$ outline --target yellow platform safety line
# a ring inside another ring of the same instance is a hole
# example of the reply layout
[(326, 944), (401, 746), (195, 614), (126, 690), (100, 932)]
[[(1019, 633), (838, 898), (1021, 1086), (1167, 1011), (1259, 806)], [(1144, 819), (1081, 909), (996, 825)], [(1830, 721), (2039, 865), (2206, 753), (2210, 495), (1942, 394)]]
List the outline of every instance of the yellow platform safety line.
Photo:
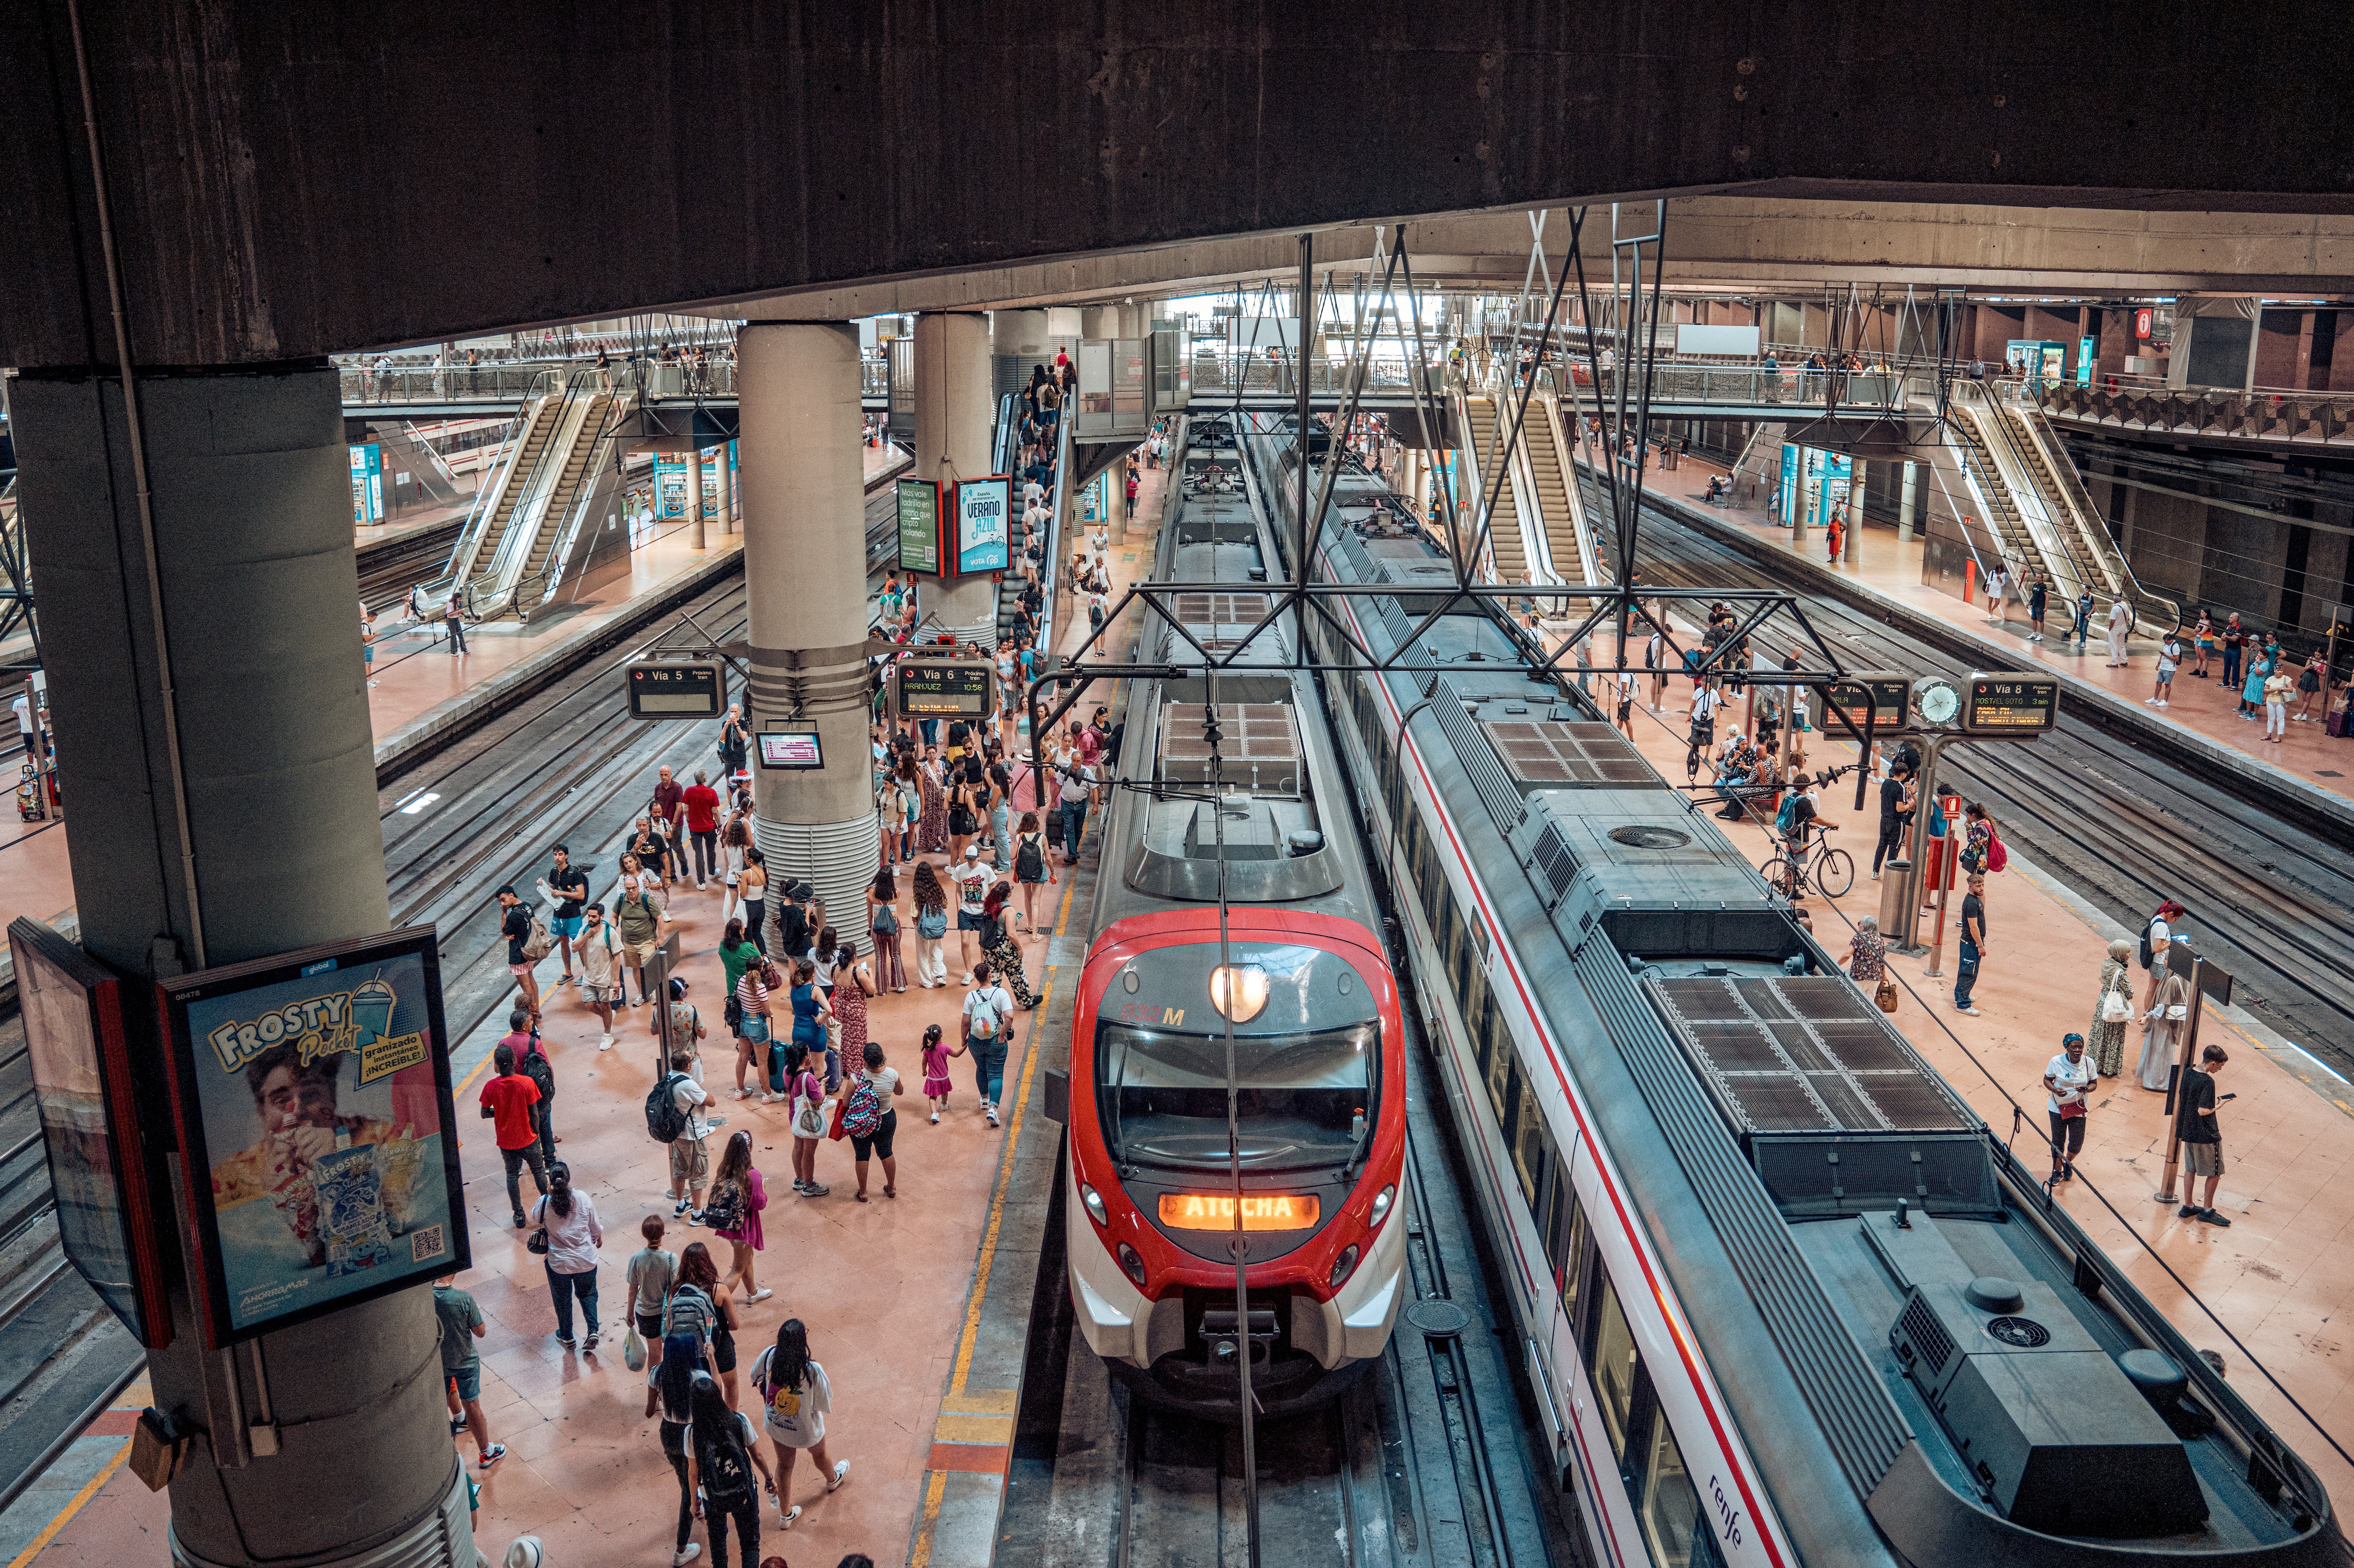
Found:
[[(1011, 1443), (1015, 1390), (967, 1391), (1022, 1124), (1035, 1068), (1041, 1053), (1038, 1033), (1034, 1030), (1014, 1099), (957, 1351), (949, 1387), (935, 1433), (936, 1440)], [(932, 1470), (927, 1484), (908, 1568), (928, 1568), (948, 1472)], [(1003, 1411), (990, 1410), (1003, 1436), (984, 1438), (950, 1435), (949, 1424), (962, 1419), (950, 1412), (970, 1412), (984, 1396), (992, 1407), (1002, 1399)], [(1050, 942), (1065, 935), (1076, 875), (1066, 881)], [(1057, 977), (1049, 964), (1049, 976), (1034, 1013), (1042, 1022), (1050, 1009)]]
[(117, 1451), (80, 1488), (59, 1512), (10, 1563), (7, 1568), (27, 1568), (126, 1462), (132, 1447), (132, 1439), (125, 1438)]

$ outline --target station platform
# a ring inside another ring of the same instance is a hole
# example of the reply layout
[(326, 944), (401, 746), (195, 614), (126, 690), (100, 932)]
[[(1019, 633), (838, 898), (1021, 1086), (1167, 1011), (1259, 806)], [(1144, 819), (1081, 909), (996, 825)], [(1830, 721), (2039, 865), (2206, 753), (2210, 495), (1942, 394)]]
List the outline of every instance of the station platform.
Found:
[[(760, 1554), (829, 1564), (855, 1550), (884, 1563), (979, 1568), (990, 1562), (1009, 1462), (1035, 1259), (1060, 1130), (1041, 1114), (1038, 1042), (1067, 1017), (1067, 983), (1083, 954), (1090, 864), (1068, 869), (1057, 858), (1023, 953), (1039, 1009), (1021, 1015), (1006, 1066), (1003, 1129), (987, 1126), (966, 1061), (955, 1062), (949, 1111), (934, 1126), (921, 1095), (920, 1038), (930, 1022), (953, 1033), (965, 991), (952, 932), (946, 989), (885, 991), (869, 1001), (869, 1033), (907, 1082), (897, 1132), (898, 1197), (885, 1199), (879, 1160), (861, 1205), (848, 1141), (820, 1143), (817, 1176), (832, 1192), (807, 1201), (792, 1192), (785, 1107), (734, 1098), (735, 1054), (722, 1025), (721, 889), (673, 884), (670, 913), (679, 927), (684, 975), (711, 1032), (702, 1064), (724, 1123), (709, 1139), (715, 1161), (729, 1133), (749, 1128), (769, 1200), (757, 1277), (776, 1295), (739, 1308), (739, 1408), (757, 1410), (748, 1369), (787, 1317), (800, 1317), (835, 1390), (828, 1453), (852, 1462), (848, 1483), (828, 1495), (802, 1464), (792, 1494), (806, 1510), (789, 1532), (766, 1510)], [(550, 1563), (632, 1565), (663, 1560), (673, 1542), (678, 1489), (644, 1406), (644, 1378), (623, 1366), (624, 1266), (646, 1214), (663, 1217), (669, 1251), (701, 1239), (726, 1266), (726, 1247), (671, 1216), (665, 1148), (646, 1137), (642, 1105), (655, 1079), (651, 1015), (642, 1005), (617, 1016), (616, 1048), (599, 1052), (599, 1028), (550, 957), (539, 966), (560, 1149), (605, 1229), (599, 1306), (604, 1338), (596, 1352), (562, 1351), (541, 1265), (509, 1223), (501, 1162), (487, 1135), (468, 1140), (463, 1151), (474, 1268), (460, 1279), (489, 1319), (481, 1403), (504, 1458), (483, 1473), (470, 1436), (454, 1440), (481, 1492), (476, 1543), (495, 1563), (518, 1534), (540, 1536)], [(169, 1501), (122, 1473), (111, 1450), (92, 1450), (0, 1515), (0, 1542), (21, 1542), (7, 1568), (162, 1560)], [(452, 1061), (461, 1111), (477, 1096), (504, 1021), (498, 1013), (459, 1045)], [(1110, 557), (1116, 594), (1151, 557), (1149, 532), (1114, 528)], [(610, 901), (619, 841), (590, 849), (592, 895)], [(1086, 613), (1065, 595), (1058, 609), (1066, 649), (1085, 636)], [(1149, 470), (1138, 516), (1158, 516), (1161, 477)], [(913, 931), (911, 884), (897, 878), (901, 927)]]
[[(2346, 1366), (2337, 1321), (2354, 1307), (2354, 1087), (2239, 1008), (2211, 1009), (2200, 1037), (2231, 1052), (2223, 1090), (2238, 1096), (2222, 1112), (2227, 1167), (2216, 1207), (2233, 1222), (2228, 1230), (2178, 1217), (2178, 1204), (2157, 1203), (2168, 1132), (2162, 1095), (2142, 1089), (2135, 1076), (2143, 1029), (2128, 1024), (2121, 1075), (2100, 1081), (2074, 1181), (2059, 1186), (2055, 1198), (2195, 1345), (2221, 1352), (2232, 1383), (2320, 1475), (2341, 1510), (2354, 1510), (2354, 1467), (2339, 1458), (2246, 1358), (2252, 1352), (2340, 1444), (2354, 1451), (2354, 1370)], [(2032, 1170), (2042, 1171), (2047, 1137), (2041, 1074), (2067, 1032), (2090, 1033), (2108, 941), (2137, 937), (2012, 851), (2007, 870), (1989, 878), (1986, 957), (1971, 999), (1981, 1016), (1960, 1014), (1952, 1002), (1959, 897), (1953, 898), (1939, 977), (1928, 976), (1929, 956), (1889, 955), (1889, 970), (1906, 991), (1893, 1021)], [(1817, 939), (1844, 961), (1856, 919), (1878, 913), (1882, 885), (1869, 876), (1879, 814), (1876, 794), (1857, 812), (1851, 777), (1822, 789), (1823, 821), (1840, 825), (1830, 840), (1858, 860), (1854, 886), (1840, 900), (1808, 895)], [(1671, 682), (1660, 713), (1638, 702), (1634, 715), (1636, 744), (1666, 779), (1682, 780), (1689, 729), (1689, 683)], [(1749, 822), (1719, 822), (1756, 865), (1773, 854), (1765, 828)], [(1811, 767), (1853, 762), (1854, 743), (1811, 736)], [(2137, 1013), (2147, 978), (2135, 968)], [(2014, 1133), (2013, 1104), (2025, 1108)]]
[[(1980, 639), (2007, 668), (2055, 670), (2074, 684), (2141, 709), (2150, 724), (2169, 726), (2217, 751), (2278, 770), (2296, 781), (2344, 801), (2354, 801), (2354, 738), (2332, 738), (2326, 733), (2324, 703), (2317, 698), (2311, 723), (2289, 722), (2282, 743), (2265, 744), (2263, 721), (2238, 717), (2239, 692), (2223, 686), (2220, 654), (2211, 662), (2211, 681), (2193, 676), (2189, 626), (2184, 629), (2185, 659), (2166, 709), (2152, 706), (2158, 644), (2140, 636), (2128, 640), (2126, 666), (2111, 669), (2100, 624), (2080, 646), (2070, 632), (2073, 612), (2055, 598), (2048, 607), (2046, 640), (2032, 642), (2026, 608), (2015, 596), (2008, 598), (1998, 620), (1987, 618), (1983, 596), (1967, 602), (1945, 587), (1924, 581), (1924, 540), (1900, 541), (1894, 528), (1868, 524), (1856, 535), (1856, 559), (1829, 562), (1827, 538), (1819, 528), (1809, 528), (1804, 550), (1792, 547), (1790, 528), (1760, 508), (1705, 503), (1708, 480), (1728, 471), (1688, 455), (1675, 471), (1647, 474), (1647, 492), (1716, 520), (1753, 538), (1840, 573), (1864, 588)], [(2344, 701), (2343, 689), (2328, 694), (2333, 704)]]

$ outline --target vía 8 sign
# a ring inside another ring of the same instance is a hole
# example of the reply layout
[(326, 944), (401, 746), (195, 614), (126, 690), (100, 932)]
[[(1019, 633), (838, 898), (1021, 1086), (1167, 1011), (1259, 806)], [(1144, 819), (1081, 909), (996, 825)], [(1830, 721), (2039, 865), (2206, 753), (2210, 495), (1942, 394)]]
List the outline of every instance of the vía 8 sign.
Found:
[(1962, 718), (1963, 728), (1977, 733), (2019, 734), (2051, 730), (2056, 722), (2058, 685), (2056, 677), (2027, 674), (1978, 675), (1969, 682)]

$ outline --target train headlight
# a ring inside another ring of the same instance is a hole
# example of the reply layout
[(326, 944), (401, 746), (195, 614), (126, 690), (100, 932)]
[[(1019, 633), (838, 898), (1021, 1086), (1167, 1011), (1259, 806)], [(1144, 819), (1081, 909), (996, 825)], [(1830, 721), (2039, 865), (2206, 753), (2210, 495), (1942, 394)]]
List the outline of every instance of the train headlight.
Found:
[(1140, 1289), (1146, 1286), (1148, 1277), (1146, 1267), (1140, 1255), (1129, 1244), (1121, 1243), (1116, 1247), (1116, 1256), (1125, 1275)]
[(1269, 997), (1269, 982), (1266, 970), (1258, 965), (1220, 965), (1212, 971), (1209, 989), (1214, 1006), (1225, 1017), (1235, 1023), (1246, 1023), (1256, 1018), (1263, 1010)]
[(1096, 1224), (1100, 1227), (1108, 1228), (1108, 1223), (1107, 1208), (1097, 1191), (1090, 1185), (1081, 1182), (1078, 1188), (1084, 1205)]
[(1361, 1254), (1359, 1245), (1353, 1243), (1344, 1247), (1335, 1259), (1329, 1279), (1330, 1287), (1337, 1289), (1349, 1278), (1359, 1260)]
[(1369, 1227), (1376, 1229), (1383, 1224), (1394, 1202), (1396, 1190), (1394, 1184), (1384, 1187), (1373, 1200), (1369, 1218)]

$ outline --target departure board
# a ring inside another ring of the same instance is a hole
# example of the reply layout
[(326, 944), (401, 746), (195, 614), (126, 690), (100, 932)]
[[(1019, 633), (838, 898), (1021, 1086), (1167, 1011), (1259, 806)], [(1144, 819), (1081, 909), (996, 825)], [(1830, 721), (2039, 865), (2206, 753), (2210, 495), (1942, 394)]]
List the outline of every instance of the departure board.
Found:
[(1962, 727), (1973, 733), (1999, 734), (2025, 734), (2050, 730), (2056, 724), (2058, 681), (2054, 676), (2026, 674), (1976, 675), (1969, 681), (1962, 717)]
[(725, 706), (724, 685), (720, 665), (711, 662), (672, 661), (634, 662), (626, 668), (630, 716), (642, 719), (700, 719), (719, 717)]
[(901, 717), (920, 718), (984, 717), (992, 711), (995, 683), (993, 666), (981, 661), (913, 658), (902, 660), (893, 670), (895, 705)]
[(1845, 711), (1851, 722), (1861, 728), (1869, 717), (1875, 731), (1898, 729), (1907, 724), (1911, 681), (1902, 674), (1866, 674), (1831, 683), (1828, 691), (1830, 706)]

